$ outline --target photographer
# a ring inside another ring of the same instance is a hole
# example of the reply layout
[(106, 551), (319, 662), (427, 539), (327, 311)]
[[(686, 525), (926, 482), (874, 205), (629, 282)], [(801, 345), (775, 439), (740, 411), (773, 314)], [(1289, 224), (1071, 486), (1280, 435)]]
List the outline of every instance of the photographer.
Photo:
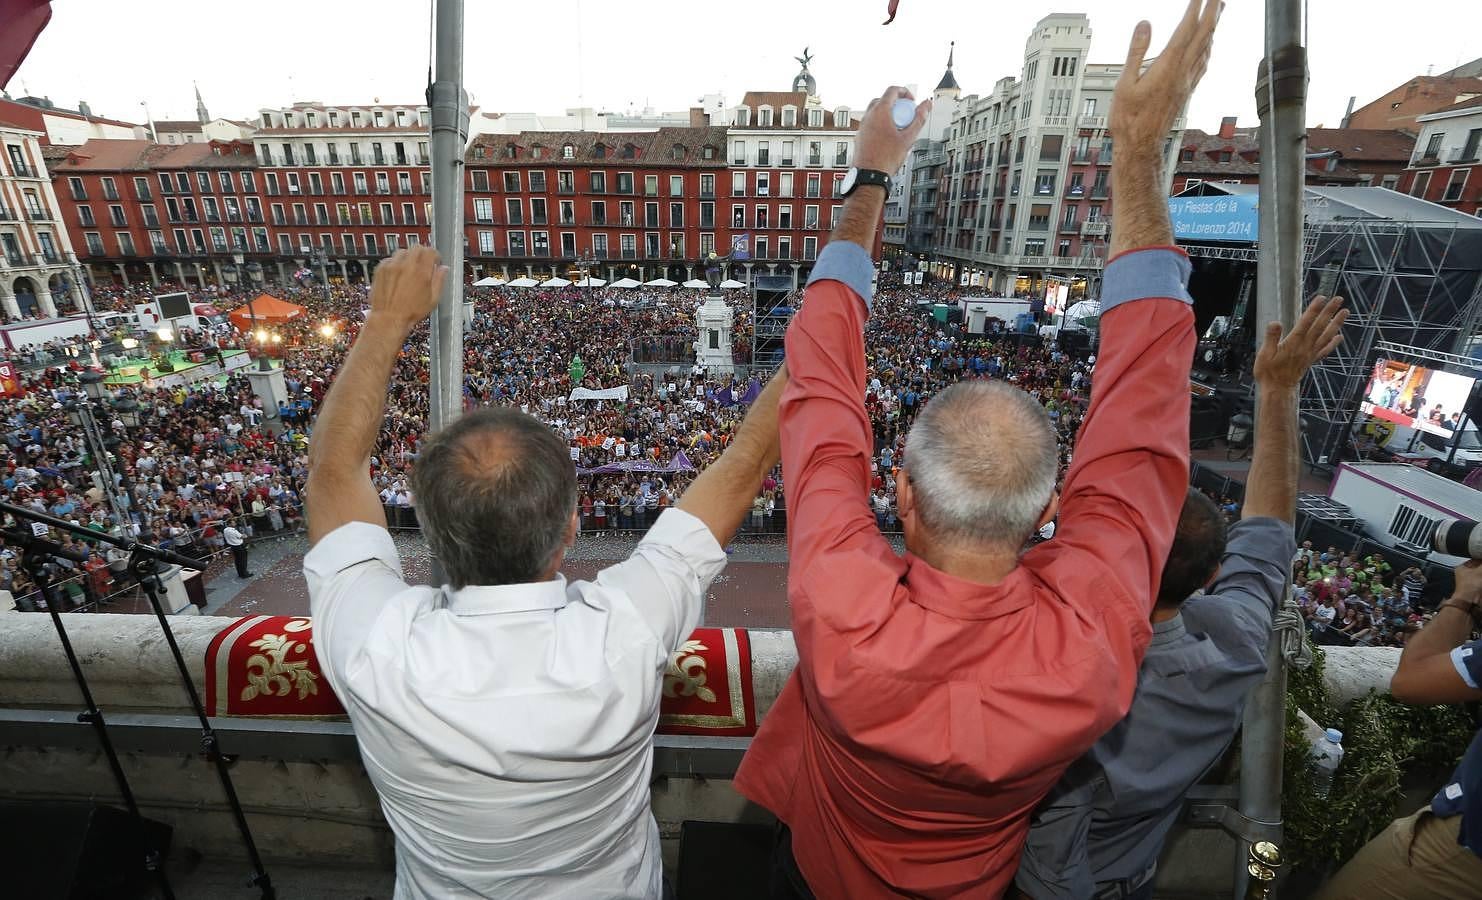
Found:
[[(1319, 900), (1346, 900), (1350, 898), (1415, 898), (1482, 898), (1482, 735), (1479, 731), (1456, 770), (1435, 795), (1429, 806), (1409, 817), (1398, 819), (1360, 850), (1319, 894)], [(1482, 624), (1482, 563), (1473, 560), (1455, 569), (1455, 590), (1424, 628), (1410, 636), (1391, 684), (1392, 695), (1403, 703), (1422, 705), (1482, 701), (1482, 641), (1472, 637)]]

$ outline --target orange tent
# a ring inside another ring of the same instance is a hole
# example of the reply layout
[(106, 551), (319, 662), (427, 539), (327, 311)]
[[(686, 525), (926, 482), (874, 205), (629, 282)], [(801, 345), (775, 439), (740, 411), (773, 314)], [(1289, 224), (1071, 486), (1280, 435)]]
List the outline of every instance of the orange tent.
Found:
[(282, 323), (295, 320), (307, 315), (307, 310), (303, 307), (279, 299), (267, 294), (259, 294), (252, 302), (250, 306), (244, 305), (228, 313), (230, 321), (238, 329), (245, 332), (258, 325)]

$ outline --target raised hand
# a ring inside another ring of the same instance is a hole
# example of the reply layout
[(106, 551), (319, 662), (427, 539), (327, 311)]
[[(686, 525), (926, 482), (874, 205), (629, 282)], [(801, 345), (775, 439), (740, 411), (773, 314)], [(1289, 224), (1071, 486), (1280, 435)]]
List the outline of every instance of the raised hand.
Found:
[(1281, 389), (1295, 389), (1310, 367), (1331, 353), (1342, 341), (1341, 329), (1348, 315), (1343, 298), (1315, 296), (1295, 324), (1291, 332), (1283, 338), (1281, 324), (1273, 322), (1267, 325), (1265, 336), (1254, 361), (1254, 378), (1260, 386)]
[(1125, 66), (1114, 92), (1109, 124), (1116, 148), (1160, 155), (1165, 139), (1207, 68), (1214, 31), (1224, 4), (1221, 0), (1190, 0), (1187, 11), (1163, 52), (1146, 70), (1142, 69), (1151, 40), (1151, 25), (1146, 21), (1139, 22), (1132, 37)]
[(449, 269), (441, 264), (439, 254), (429, 246), (419, 245), (398, 250), (391, 258), (380, 263), (375, 270), (370, 296), (371, 319), (409, 331), (432, 313), (437, 306), (443, 281)]
[(896, 128), (892, 114), (893, 105), (898, 98), (914, 99), (908, 90), (893, 85), (879, 98), (871, 102), (864, 115), (856, 139), (855, 164), (858, 168), (882, 171), (893, 176), (904, 161), (909, 149), (923, 129), (932, 104), (928, 99), (917, 106), (915, 119), (903, 129)]

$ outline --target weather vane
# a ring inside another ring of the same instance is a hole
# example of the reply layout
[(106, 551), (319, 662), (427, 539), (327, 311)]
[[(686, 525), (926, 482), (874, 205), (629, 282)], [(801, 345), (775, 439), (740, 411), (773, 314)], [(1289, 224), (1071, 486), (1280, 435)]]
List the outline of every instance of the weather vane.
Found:
[(810, 47), (806, 47), (801, 57), (795, 57), (795, 60), (799, 62), (804, 70), (807, 70), (810, 62), (813, 57), (809, 51)]

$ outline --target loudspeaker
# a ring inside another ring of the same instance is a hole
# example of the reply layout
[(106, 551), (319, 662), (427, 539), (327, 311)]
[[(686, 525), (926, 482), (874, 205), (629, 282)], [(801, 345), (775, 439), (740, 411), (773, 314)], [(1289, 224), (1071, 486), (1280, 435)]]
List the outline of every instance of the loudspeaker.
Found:
[(154, 849), (162, 866), (171, 841), (172, 828), (145, 818), (143, 830), (127, 812), (108, 807), (75, 804), (0, 803), (0, 872), (4, 880), (3, 896), (34, 900), (130, 900), (155, 896), (156, 876), (144, 869), (146, 851)]

